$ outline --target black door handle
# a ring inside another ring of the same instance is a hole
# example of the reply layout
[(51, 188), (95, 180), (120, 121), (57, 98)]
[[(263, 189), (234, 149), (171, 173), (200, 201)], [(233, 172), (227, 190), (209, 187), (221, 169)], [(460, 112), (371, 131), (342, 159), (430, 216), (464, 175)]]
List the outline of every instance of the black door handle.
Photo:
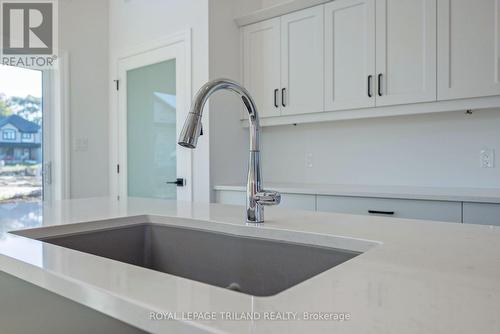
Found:
[(368, 77), (368, 97), (371, 98), (372, 98), (372, 81), (373, 77), (374, 76), (370, 75)]
[(177, 180), (175, 181), (170, 181), (165, 183), (169, 184), (173, 184), (177, 186), (177, 187), (181, 187), (185, 186), (186, 182), (185, 183), (185, 179), (181, 178), (177, 178)]
[(387, 215), (393, 215), (396, 213), (393, 211), (386, 211), (372, 210), (368, 210), (369, 215), (370, 214)]
[(378, 95), (381, 96), (383, 95), (382, 90), (382, 74), (381, 72), (378, 76)]
[(285, 100), (285, 96), (286, 88), (283, 88), (282, 91), (281, 96), (282, 94), (281, 99), (282, 97), (282, 106), (285, 107), (286, 107)]
[(279, 107), (277, 99), (278, 99), (278, 95), (277, 97), (279, 90), (280, 89), (275, 89), (274, 92), (274, 104), (275, 108), (278, 108)]

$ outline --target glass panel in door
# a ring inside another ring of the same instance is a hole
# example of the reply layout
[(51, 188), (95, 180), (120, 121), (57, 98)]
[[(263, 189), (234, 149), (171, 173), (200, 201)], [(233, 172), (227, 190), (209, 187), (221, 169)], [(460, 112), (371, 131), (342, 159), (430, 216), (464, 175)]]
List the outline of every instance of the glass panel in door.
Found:
[(176, 199), (177, 195), (176, 185), (168, 182), (176, 181), (177, 174), (177, 163), (176, 150), (177, 146), (176, 127), (176, 59), (166, 61), (134, 69), (127, 71), (127, 170), (128, 196), (137, 197), (172, 199)]

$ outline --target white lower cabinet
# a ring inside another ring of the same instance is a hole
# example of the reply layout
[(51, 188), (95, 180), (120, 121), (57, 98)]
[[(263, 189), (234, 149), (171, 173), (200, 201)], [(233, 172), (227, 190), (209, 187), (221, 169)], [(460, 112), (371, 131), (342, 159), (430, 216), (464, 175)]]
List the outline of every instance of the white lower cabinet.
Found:
[(472, 203), (464, 202), (463, 205), (463, 222), (469, 224), (474, 224), (491, 225), (500, 226), (500, 204), (478, 203)]
[(215, 202), (218, 203), (232, 205), (245, 205), (246, 194), (245, 192), (224, 190), (225, 191), (215, 191)]
[(321, 211), (352, 214), (369, 215), (374, 215), (401, 218), (431, 220), (438, 221), (462, 223), (462, 206), (461, 202), (430, 201), (420, 200), (393, 199), (337, 196), (317, 196), (317, 210)]
[[(364, 215), (437, 221), (500, 226), (500, 204), (444, 201), (382, 198), (341, 196), (301, 194), (290, 194), (284, 193), (279, 207), (288, 209), (312, 211), (317, 211)], [(217, 203), (244, 206), (246, 193), (242, 191), (215, 190), (215, 198)]]
[[(315, 211), (316, 207), (316, 195), (292, 194), (286, 194), (286, 193), (282, 195), (281, 204), (280, 202), (279, 208), (284, 208), (298, 210)], [(246, 201), (246, 193), (239, 191), (216, 191), (215, 194), (216, 194), (215, 198), (217, 203), (233, 205), (245, 205)]]

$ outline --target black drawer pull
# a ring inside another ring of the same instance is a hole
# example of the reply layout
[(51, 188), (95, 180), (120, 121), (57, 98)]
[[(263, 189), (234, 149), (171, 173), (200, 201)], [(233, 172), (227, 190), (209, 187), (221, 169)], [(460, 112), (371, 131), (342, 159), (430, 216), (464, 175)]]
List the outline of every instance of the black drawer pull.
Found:
[(369, 215), (370, 214), (387, 215), (393, 215), (396, 213), (393, 211), (384, 211), (372, 210), (368, 210)]
[(382, 90), (382, 74), (381, 72), (378, 76), (378, 95), (381, 96), (383, 95)]
[(278, 96), (279, 89), (275, 89), (274, 92), (274, 104), (275, 108), (278, 108), (279, 107), (278, 103), (277, 99), (278, 100), (277, 94)]
[(372, 98), (373, 94), (372, 96), (372, 80), (373, 76), (371, 75), (369, 75), (368, 78), (368, 97), (371, 98)]

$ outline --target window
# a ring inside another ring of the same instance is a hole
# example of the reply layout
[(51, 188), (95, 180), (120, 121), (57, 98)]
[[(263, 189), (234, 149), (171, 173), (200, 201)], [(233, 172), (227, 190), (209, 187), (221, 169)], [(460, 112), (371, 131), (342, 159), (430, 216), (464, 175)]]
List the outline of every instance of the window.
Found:
[(15, 140), (16, 138), (16, 134), (14, 130), (3, 130), (2, 134), (2, 138), (5, 140)]
[(30, 133), (22, 133), (21, 136), (22, 139), (25, 140), (31, 140), (32, 138), (32, 134)]

